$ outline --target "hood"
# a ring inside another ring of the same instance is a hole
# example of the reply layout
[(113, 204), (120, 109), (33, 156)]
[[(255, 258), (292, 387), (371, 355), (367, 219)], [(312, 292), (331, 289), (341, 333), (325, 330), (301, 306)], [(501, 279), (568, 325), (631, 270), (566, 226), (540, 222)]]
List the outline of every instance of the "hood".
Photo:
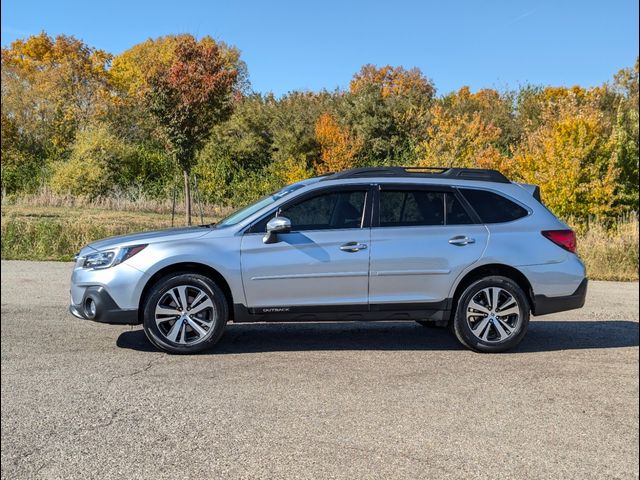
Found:
[(211, 232), (210, 228), (202, 226), (190, 227), (176, 228), (137, 233), (111, 237), (90, 243), (87, 247), (96, 250), (103, 250), (128, 245), (147, 244), (201, 237)]

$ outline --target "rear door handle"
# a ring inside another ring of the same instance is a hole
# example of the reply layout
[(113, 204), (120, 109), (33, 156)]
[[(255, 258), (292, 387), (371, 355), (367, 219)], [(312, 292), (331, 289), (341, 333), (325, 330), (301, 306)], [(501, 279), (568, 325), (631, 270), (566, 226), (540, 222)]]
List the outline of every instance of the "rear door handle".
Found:
[(347, 252), (353, 253), (367, 248), (367, 245), (365, 244), (360, 243), (356, 242), (348, 242), (340, 246), (340, 250)]
[(475, 243), (475, 239), (462, 235), (458, 236), (455, 236), (450, 239), (449, 240), (449, 244), (460, 246), (464, 246), (466, 245)]

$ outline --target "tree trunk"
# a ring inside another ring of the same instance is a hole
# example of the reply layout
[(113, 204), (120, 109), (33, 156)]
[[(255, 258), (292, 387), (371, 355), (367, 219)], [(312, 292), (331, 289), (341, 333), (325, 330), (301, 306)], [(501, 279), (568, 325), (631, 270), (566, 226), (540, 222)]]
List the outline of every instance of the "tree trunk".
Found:
[(191, 218), (192, 208), (191, 201), (189, 171), (187, 170), (183, 170), (184, 178), (185, 207), (186, 219), (186, 225), (191, 227)]

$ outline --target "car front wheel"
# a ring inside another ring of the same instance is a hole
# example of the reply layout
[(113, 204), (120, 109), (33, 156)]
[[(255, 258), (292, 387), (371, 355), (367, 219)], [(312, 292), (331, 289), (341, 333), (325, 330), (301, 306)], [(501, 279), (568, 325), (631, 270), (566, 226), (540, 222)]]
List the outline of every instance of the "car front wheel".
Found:
[(221, 336), (228, 318), (228, 306), (223, 292), (213, 281), (202, 275), (191, 273), (180, 273), (163, 278), (152, 287), (145, 304), (143, 325), (146, 336), (158, 348), (170, 353), (190, 354), (199, 352), (215, 344)]
[(474, 351), (492, 353), (504, 352), (517, 346), (525, 335), (528, 327), (530, 311), (529, 303), (527, 297), (521, 288), (512, 280), (506, 277), (498, 276), (491, 276), (476, 281), (467, 287), (463, 292), (458, 301), (454, 321), (454, 331), (460, 342)]

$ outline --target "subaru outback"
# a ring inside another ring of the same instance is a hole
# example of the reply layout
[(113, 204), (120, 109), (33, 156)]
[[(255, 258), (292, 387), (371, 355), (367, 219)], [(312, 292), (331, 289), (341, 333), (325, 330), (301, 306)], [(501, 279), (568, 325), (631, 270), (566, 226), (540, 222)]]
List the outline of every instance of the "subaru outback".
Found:
[(543, 205), (538, 186), (512, 182), (498, 171), (477, 169), (388, 167), (353, 169), (297, 182), (234, 213), (216, 224), (127, 235), (97, 241), (80, 250), (72, 273), (70, 313), (79, 318), (114, 324), (142, 324), (147, 338), (158, 348), (171, 353), (194, 353), (210, 347), (220, 339), (227, 322), (400, 320), (415, 321), (423, 325), (449, 326), (462, 345), (479, 352), (501, 352), (515, 347), (525, 337), (530, 317), (577, 308), (584, 305), (587, 286), (584, 266), (576, 254), (576, 234)]

